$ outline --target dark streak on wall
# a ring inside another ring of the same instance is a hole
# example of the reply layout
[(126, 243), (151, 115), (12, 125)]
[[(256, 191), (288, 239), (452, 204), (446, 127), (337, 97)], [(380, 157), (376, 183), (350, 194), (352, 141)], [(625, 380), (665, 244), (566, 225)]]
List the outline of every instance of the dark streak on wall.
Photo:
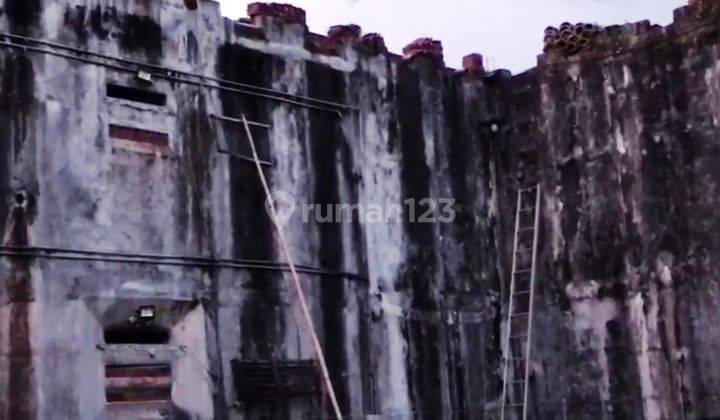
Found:
[[(419, 201), (430, 196), (430, 169), (426, 160), (425, 149), (425, 139), (422, 126), (423, 116), (419, 77), (417, 70), (408, 63), (404, 63), (399, 67), (397, 101), (402, 158), (401, 177), (403, 185), (403, 200), (414, 200), (414, 212), (416, 219), (426, 209), (419, 205)], [(408, 216), (404, 221), (410, 240), (408, 252), (409, 256), (406, 270), (401, 279), (400, 288), (410, 288), (413, 293), (413, 307), (417, 309), (434, 310), (437, 304), (430, 294), (432, 290), (434, 269), (434, 249), (432, 225), (411, 222)]]
[[(451, 76), (445, 76), (443, 82), (443, 117), (445, 124), (445, 135), (447, 139), (448, 168), (450, 180), (451, 197), (455, 200), (453, 209), (456, 214), (453, 224), (439, 226), (441, 230), (448, 230), (447, 235), (463, 242), (472, 242), (472, 235), (466, 237), (473, 229), (472, 222), (474, 211), (474, 202), (470, 198), (472, 177), (468, 177), (468, 157), (473, 155), (471, 135), (465, 124), (465, 109), (461, 80)], [(446, 357), (447, 361), (446, 367), (449, 384), (449, 397), (452, 410), (463, 414), (467, 408), (466, 392), (464, 388), (466, 375), (463, 361), (460, 327), (457, 322), (445, 328)], [(459, 272), (455, 272), (446, 266), (444, 270), (445, 295), (451, 308), (462, 305), (467, 284), (475, 284), (471, 268), (474, 259), (470, 247), (466, 247), (462, 257), (464, 263)], [(439, 215), (444, 215), (443, 205), (438, 206)], [(443, 259), (447, 261), (456, 256), (449, 256)]]
[[(8, 361), (7, 417), (15, 419), (33, 418), (36, 407), (36, 395), (34, 391), (33, 352), (30, 340), (30, 330), (29, 319), (30, 303), (34, 301), (34, 294), (30, 270), (31, 260), (19, 258), (12, 261), (12, 266), (10, 276), (6, 281), (6, 293), (12, 305), (10, 312), (10, 320), (6, 330), (11, 332), (10, 337)], [(11, 230), (7, 242), (3, 245), (20, 247), (29, 245), (27, 228), (28, 221), (25, 209), (20, 207), (13, 209), (9, 222)]]
[(10, 24), (10, 28), (13, 33), (20, 34), (30, 34), (35, 26), (36, 26), (42, 9), (41, 6), (41, 0), (5, 0), (5, 7), (4, 9)]
[[(443, 103), (444, 119), (446, 123), (449, 172), (452, 196), (457, 202), (455, 209), (457, 216), (453, 225), (457, 235), (461, 235), (471, 228), (472, 215), (474, 211), (474, 204), (470, 199), (469, 193), (472, 187), (468, 184), (474, 180), (468, 173), (470, 162), (470, 156), (474, 155), (474, 146), (471, 138), (473, 130), (465, 124), (466, 113), (462, 88), (462, 81), (453, 77), (445, 77), (443, 90), (444, 94)], [(458, 288), (462, 285), (450, 284), (451, 288)]]
[(140, 52), (144, 53), (148, 60), (153, 63), (158, 63), (163, 54), (162, 31), (161, 26), (151, 18), (144, 16), (140, 16), (129, 14), (124, 16), (121, 27), (120, 46), (124, 49), (131, 52)]
[[(430, 169), (426, 160), (425, 148), (426, 141), (422, 125), (423, 117), (419, 70), (411, 63), (404, 63), (399, 66), (397, 86), (397, 114), (400, 130), (402, 196), (404, 200), (414, 200), (414, 213), (417, 218), (428, 208), (419, 204), (422, 199), (430, 197)], [(421, 322), (407, 321), (404, 326), (404, 333), (409, 344), (407, 365), (412, 401), (419, 411), (428, 418), (440, 418), (442, 415), (441, 394), (439, 350), (439, 326)], [(435, 268), (435, 252), (432, 225), (425, 223), (412, 223), (406, 214), (404, 221), (409, 240), (405, 270), (399, 277), (400, 284), (395, 288), (409, 288), (412, 293), (412, 309), (424, 311), (433, 311), (438, 308), (437, 303), (433, 297)], [(429, 63), (419, 62), (418, 67)], [(410, 209), (410, 205), (406, 205), (405, 210)]]
[(187, 32), (186, 39), (186, 61), (190, 63), (197, 64), (199, 59), (199, 49), (198, 42), (197, 38), (192, 30)]
[[(267, 260), (276, 260), (276, 253), (272, 224), (265, 210), (265, 196), (254, 165), (238, 159), (227, 158), (230, 171), (230, 204), (233, 236), (234, 253), (236, 258)], [(244, 286), (250, 294), (244, 306), (240, 322), (242, 334), (240, 346), (242, 356), (248, 360), (258, 359), (269, 360), (282, 357), (278, 349), (282, 335), (282, 318), (278, 310), (280, 303), (279, 289), (282, 278), (281, 274), (265, 271), (251, 272), (251, 279)], [(219, 53), (219, 73), (224, 78), (232, 81), (270, 87), (273, 75), (281, 73), (285, 63), (282, 59), (239, 46), (227, 44), (221, 47)], [(239, 119), (243, 114), (251, 121), (268, 122), (271, 103), (262, 99), (223, 93), (221, 96), (223, 115)], [(225, 123), (224, 130), (229, 150), (250, 156), (246, 135), (239, 125)], [(253, 136), (260, 156), (268, 156), (269, 148), (267, 132), (263, 130), (254, 130)]]
[(92, 9), (90, 16), (90, 27), (92, 31), (99, 39), (103, 40), (108, 38), (110, 31), (105, 28), (105, 24), (111, 21), (117, 19), (117, 10), (111, 7), (104, 9), (99, 5)]
[[(309, 111), (310, 145), (311, 160), (315, 179), (313, 202), (321, 206), (322, 217), (333, 217), (329, 206), (343, 203), (340, 199), (339, 184), (340, 176), (338, 168), (352, 168), (352, 163), (346, 151), (347, 146), (340, 127), (340, 121), (335, 114), (325, 112)], [(347, 368), (345, 342), (345, 327), (344, 323), (345, 291), (344, 279), (333, 276), (322, 276), (320, 284), (324, 342), (326, 357), (338, 400), (344, 413), (348, 413), (349, 405), (345, 376)], [(308, 96), (334, 102), (344, 102), (346, 88), (345, 75), (341, 72), (320, 64), (308, 61), (306, 65), (306, 77)], [(343, 266), (342, 223), (332, 220), (327, 223), (320, 223), (318, 227), (320, 232), (320, 265), (326, 269), (341, 271)]]
[[(608, 342), (605, 348), (610, 372), (609, 387), (611, 409), (615, 418), (622, 419), (634, 419), (633, 413), (641, 411), (642, 403), (640, 394), (637, 390), (639, 386), (637, 368), (633, 365), (634, 352), (632, 348), (632, 338), (624, 322), (617, 320), (607, 321)], [(571, 404), (575, 402), (571, 397)]]
[[(352, 287), (346, 287), (345, 294), (350, 300), (354, 296), (357, 303), (358, 312), (358, 344), (359, 360), (354, 361), (360, 365), (362, 400), (363, 413), (376, 413), (374, 389), (374, 372), (371, 335), (371, 318), (369, 312), (369, 289), (367, 283), (360, 284), (354, 283)], [(350, 74), (348, 86), (348, 102), (357, 106), (364, 106), (369, 102), (375, 103), (378, 98), (378, 78), (358, 70)], [(353, 227), (353, 241), (355, 248), (353, 254), (356, 256), (360, 274), (367, 275), (367, 248), (361, 224), (354, 220)], [(362, 186), (362, 180), (361, 175), (351, 171), (352, 165), (344, 165), (347, 180), (352, 178), (353, 200), (360, 201), (359, 191)], [(349, 138), (344, 138), (343, 146), (350, 150), (350, 140), (361, 132), (362, 116), (356, 113), (352, 120), (354, 130)]]
[[(189, 244), (200, 255), (207, 254), (213, 241), (211, 226), (208, 222), (210, 218), (207, 204), (210, 198), (206, 192), (211, 190), (210, 180), (211, 164), (210, 159), (216, 147), (216, 139), (214, 127), (210, 123), (210, 118), (207, 111), (205, 92), (198, 93), (193, 89), (184, 94), (189, 97), (180, 102), (184, 105), (180, 111), (181, 116), (178, 120), (181, 125), (181, 131), (183, 135), (183, 165), (181, 171), (182, 176), (187, 177), (186, 182), (177, 183), (184, 189), (188, 186), (190, 191), (179, 191), (182, 197), (188, 197), (191, 202), (190, 206), (182, 206), (177, 210), (184, 213), (189, 207), (192, 225), (189, 230), (186, 238), (194, 238), (197, 243)], [(187, 216), (183, 214), (179, 219), (186, 220)]]
[(71, 28), (74, 32), (76, 42), (80, 44), (85, 44), (88, 36), (86, 21), (87, 6), (76, 6), (73, 8), (66, 8), (64, 16), (65, 25)]
[[(30, 202), (31, 197), (20, 195), (16, 198), (13, 189), (18, 187), (11, 182), (12, 167), (20, 160), (21, 152), (28, 139), (34, 113), (34, 74), (32, 62), (27, 56), (10, 53), (2, 56), (2, 80), (0, 84), (0, 115), (4, 122), (0, 127), (0, 155), (2, 159), (0, 166), (0, 238), (4, 238), (3, 245), (10, 246), (26, 246), (30, 244), (28, 233), (28, 225), (31, 221), (31, 211), (35, 208), (34, 199)], [(35, 299), (30, 271), (31, 260), (19, 258), (11, 260), (9, 276), (4, 280), (3, 301), (11, 303), (9, 325), (4, 326), (5, 330), (11, 332), (8, 349), (8, 379), (6, 400), (7, 418), (32, 418), (36, 410), (36, 398), (32, 360), (32, 350), (30, 340), (29, 316), (30, 304)]]

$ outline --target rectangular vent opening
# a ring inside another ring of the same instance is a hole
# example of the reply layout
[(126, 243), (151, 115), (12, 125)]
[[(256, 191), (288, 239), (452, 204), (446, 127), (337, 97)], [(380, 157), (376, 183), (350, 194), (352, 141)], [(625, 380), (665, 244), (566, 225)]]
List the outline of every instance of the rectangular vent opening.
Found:
[(169, 143), (169, 139), (168, 134), (164, 133), (124, 126), (115, 125), (110, 123), (109, 130), (110, 137), (117, 139), (141, 143), (147, 144), (158, 147), (168, 147)]
[(314, 360), (278, 361), (249, 361), (233, 360), (231, 363), (235, 384), (237, 400), (248, 405), (253, 405), (283, 401), (298, 397), (308, 397), (312, 399), (317, 399), (321, 396), (320, 379)]
[(171, 402), (172, 378), (170, 365), (164, 364), (160, 365), (122, 365), (106, 366), (106, 398), (108, 403), (132, 403), (165, 402)]
[(159, 106), (166, 106), (167, 98), (165, 94), (133, 87), (107, 83), (106, 88), (107, 96), (115, 98)]

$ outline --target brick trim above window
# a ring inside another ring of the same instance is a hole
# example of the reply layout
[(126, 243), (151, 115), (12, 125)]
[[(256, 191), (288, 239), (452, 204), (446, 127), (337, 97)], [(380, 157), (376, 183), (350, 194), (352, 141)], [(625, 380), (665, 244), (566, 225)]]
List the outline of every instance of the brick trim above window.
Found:
[(167, 148), (169, 145), (169, 137), (167, 133), (158, 132), (130, 127), (113, 124), (110, 124), (109, 129), (109, 135), (112, 138), (146, 144), (161, 148)]

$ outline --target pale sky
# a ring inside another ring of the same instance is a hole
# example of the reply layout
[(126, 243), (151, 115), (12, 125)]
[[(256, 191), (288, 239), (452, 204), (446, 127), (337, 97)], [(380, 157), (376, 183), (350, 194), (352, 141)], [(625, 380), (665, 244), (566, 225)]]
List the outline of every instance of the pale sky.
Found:
[[(649, 19), (651, 22), (666, 25), (671, 22), (673, 9), (685, 5), (687, 0), (446, 0), (440, 1), (418, 0), (292, 0), (288, 2), (306, 10), (309, 28), (314, 32), (324, 34), (331, 25), (354, 23), (360, 25), (364, 33), (377, 32), (383, 35), (390, 51), (400, 53), (403, 47), (418, 37), (430, 37), (443, 41), (446, 63), (449, 67), (460, 68), (462, 57), (473, 52), (484, 54), (487, 69), (507, 68), (517, 73), (536, 65), (536, 56), (542, 52), (543, 31), (549, 25), (557, 26), (564, 21), (598, 23), (602, 25), (619, 24)], [(253, 1), (235, 0), (220, 0), (224, 16), (235, 18), (246, 16), (247, 4)]]

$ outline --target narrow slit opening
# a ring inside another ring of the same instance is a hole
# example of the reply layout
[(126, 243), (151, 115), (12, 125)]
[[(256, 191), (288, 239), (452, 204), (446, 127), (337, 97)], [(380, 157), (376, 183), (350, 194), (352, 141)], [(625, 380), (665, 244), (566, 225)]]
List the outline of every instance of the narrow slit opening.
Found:
[(104, 334), (106, 344), (168, 344), (170, 337), (170, 332), (167, 328), (153, 324), (140, 326), (129, 324), (111, 326), (105, 329)]
[(128, 86), (125, 86), (109, 83), (106, 86), (107, 97), (109, 97), (126, 100), (159, 106), (165, 106), (167, 101), (166, 95), (161, 93)]

